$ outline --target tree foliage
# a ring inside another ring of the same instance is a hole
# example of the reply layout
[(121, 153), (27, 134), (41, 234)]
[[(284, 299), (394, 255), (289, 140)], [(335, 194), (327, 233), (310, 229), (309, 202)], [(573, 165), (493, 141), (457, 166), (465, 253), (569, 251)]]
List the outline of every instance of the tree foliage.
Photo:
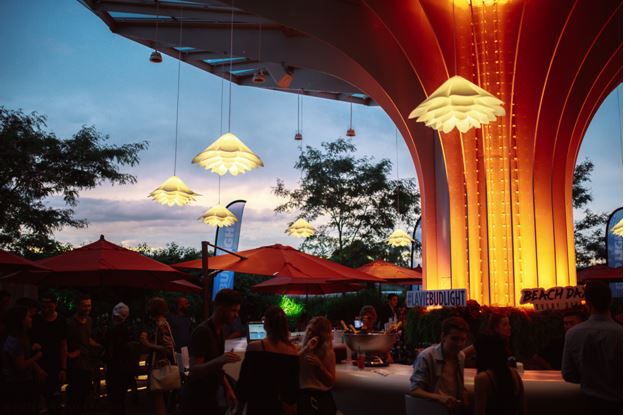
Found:
[(608, 218), (608, 213), (602, 213), (596, 214), (586, 207), (593, 199), (589, 186), (594, 165), (591, 160), (586, 159), (575, 167), (573, 179), (573, 207), (576, 209), (584, 209), (582, 219), (575, 221), (574, 229), (574, 233), (576, 252), (576, 259), (577, 267), (586, 267), (598, 263), (605, 263), (607, 259), (606, 245), (605, 240), (605, 228)]
[(388, 159), (377, 161), (370, 157), (356, 158), (356, 146), (342, 138), (336, 141), (322, 143), (322, 149), (306, 146), (294, 167), (303, 173), (298, 187), (290, 190), (280, 178), (272, 191), (278, 196), (287, 200), (274, 210), (279, 213), (296, 211), (302, 217), (310, 221), (319, 220), (316, 224), (317, 233), (302, 244), (302, 248), (321, 256), (328, 257), (351, 266), (361, 265), (375, 258), (384, 257), (398, 259), (400, 251), (388, 249), (385, 240), (394, 228), (405, 225), (413, 226), (420, 211), (419, 196), (414, 179), (390, 179), (392, 164)]
[(158, 261), (169, 265), (196, 259), (201, 258), (201, 253), (198, 249), (187, 247), (183, 247), (174, 242), (167, 243), (165, 248), (152, 248), (147, 245), (147, 243), (142, 243), (133, 249), (142, 254)]
[[(101, 134), (93, 127), (83, 127), (69, 139), (61, 139), (46, 130), (46, 118), (36, 113), (29, 114), (0, 107), (0, 157), (2, 161), (0, 171), (0, 247), (22, 252), (47, 250), (55, 244), (51, 234), (65, 226), (85, 227), (87, 220), (75, 218), (73, 209), (77, 204), (80, 191), (93, 188), (105, 181), (115, 184), (135, 183), (135, 177), (119, 170), (120, 166), (133, 166), (139, 163), (139, 152), (147, 147), (147, 141), (116, 146), (104, 144), (109, 137)], [(52, 197), (62, 198), (62, 207), (55, 207), (49, 202)]]

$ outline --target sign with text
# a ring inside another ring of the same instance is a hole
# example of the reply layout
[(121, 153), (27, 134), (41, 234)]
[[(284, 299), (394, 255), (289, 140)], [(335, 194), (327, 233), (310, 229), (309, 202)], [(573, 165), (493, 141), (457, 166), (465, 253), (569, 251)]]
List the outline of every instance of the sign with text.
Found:
[(520, 304), (532, 304), (537, 311), (558, 309), (558, 310), (570, 308), (581, 303), (581, 301), (584, 297), (584, 286), (567, 286), (565, 287), (555, 287), (547, 289), (539, 288), (525, 289), (521, 290), (521, 295)]
[[(228, 227), (217, 228), (216, 232), (215, 245), (219, 246), (232, 252), (237, 252), (244, 208), (246, 202), (242, 200), (238, 200), (230, 203), (226, 207), (236, 216), (237, 220), (234, 224)], [(234, 284), (234, 271), (222, 271), (214, 277), (214, 282), (212, 294), (213, 301), (218, 292), (225, 288), (233, 288)], [(227, 252), (215, 248), (215, 255), (220, 255)]]
[(428, 307), (432, 306), (445, 307), (461, 307), (466, 306), (466, 289), (452, 289), (450, 290), (432, 290), (412, 291), (408, 291), (406, 297), (406, 303), (407, 307)]

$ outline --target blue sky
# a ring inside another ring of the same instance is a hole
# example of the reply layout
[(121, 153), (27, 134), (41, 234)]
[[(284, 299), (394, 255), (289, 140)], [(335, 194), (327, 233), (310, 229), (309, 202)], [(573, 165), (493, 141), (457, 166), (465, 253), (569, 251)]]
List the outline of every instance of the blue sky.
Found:
[[(150, 141), (150, 149), (141, 154), (141, 165), (128, 170), (139, 179), (136, 185), (114, 187), (107, 184), (83, 193), (76, 214), (91, 221), (87, 229), (65, 229), (57, 233), (57, 239), (77, 245), (95, 240), (101, 233), (114, 242), (132, 245), (145, 242), (153, 246), (163, 246), (170, 241), (197, 248), (201, 239), (214, 239), (214, 229), (195, 220), (205, 209), (217, 202), (217, 176), (189, 163), (192, 157), (220, 135), (220, 79), (188, 65), (182, 64), (180, 100), (178, 175), (195, 191), (203, 195), (193, 207), (165, 208), (147, 199), (146, 195), (173, 173), (177, 62), (167, 56), (159, 66), (148, 61), (150, 49), (111, 33), (104, 23), (75, 0), (31, 1), (5, 0), (0, 2), (1, 26), (0, 105), (29, 112), (36, 111), (48, 117), (48, 128), (61, 138), (71, 136), (83, 125), (93, 125), (115, 144), (144, 140)], [(263, 158), (266, 167), (236, 177), (223, 176), (221, 198), (223, 202), (243, 198), (248, 200), (240, 243), (242, 249), (275, 242), (298, 245), (300, 241), (283, 233), (292, 216), (275, 215), (272, 210), (279, 202), (270, 192), (278, 177), (293, 185), (299, 175), (292, 167), (298, 155), (298, 147), (292, 138), (296, 128), (296, 99), (295, 95), (233, 85), (232, 130)], [(622, 86), (619, 91), (609, 96), (591, 124), (580, 151), (580, 159), (588, 157), (596, 164), (592, 185), (594, 200), (590, 207), (596, 211), (610, 211), (622, 205), (622, 146), (618, 98), (622, 99)], [(379, 107), (354, 106), (354, 125), (359, 154), (395, 160), (394, 125)], [(304, 144), (313, 146), (343, 136), (348, 124), (349, 104), (307, 97), (304, 101)], [(414, 166), (403, 141), (399, 140), (399, 171), (401, 177), (415, 177)]]

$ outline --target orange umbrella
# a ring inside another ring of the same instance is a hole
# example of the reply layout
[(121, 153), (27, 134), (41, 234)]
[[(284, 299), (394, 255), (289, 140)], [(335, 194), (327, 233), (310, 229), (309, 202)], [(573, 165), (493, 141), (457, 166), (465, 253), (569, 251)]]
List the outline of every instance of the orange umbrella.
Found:
[(263, 293), (289, 295), (318, 295), (334, 293), (356, 291), (362, 289), (363, 285), (344, 282), (328, 282), (324, 280), (309, 278), (300, 278), (279, 276), (263, 282), (259, 284), (252, 286), (252, 291)]
[(614, 282), (623, 281), (623, 267), (613, 268), (609, 267), (604, 264), (600, 265), (595, 265), (581, 270), (577, 272), (577, 276), (578, 282), (587, 282), (593, 280), (599, 280), (609, 282), (613, 281)]
[(13, 273), (17, 271), (28, 270), (39, 270), (44, 271), (48, 269), (32, 261), (26, 259), (18, 255), (8, 252), (9, 251), (0, 250), (0, 274), (8, 274)]
[[(288, 246), (277, 244), (239, 252), (235, 254), (226, 254), (208, 258), (208, 268), (215, 270), (228, 270), (243, 273), (261, 275), (300, 278), (310, 278), (323, 281), (361, 282), (384, 282), (382, 279), (319, 257), (307, 254)], [(174, 264), (173, 267), (181, 269), (202, 269), (202, 262), (200, 259)]]
[(176, 280), (169, 282), (164, 282), (161, 289), (165, 291), (170, 291), (190, 293), (197, 294), (203, 291), (201, 287), (190, 282), (186, 280)]
[(419, 266), (415, 269), (405, 268), (379, 259), (364, 265), (358, 268), (357, 269), (365, 273), (384, 279), (387, 283), (396, 284), (422, 284), (422, 276), (421, 267)]
[(183, 279), (187, 276), (176, 269), (131, 250), (119, 246), (107, 241), (101, 236), (99, 240), (83, 247), (52, 257), (41, 260), (36, 263), (49, 268), (50, 272), (22, 272), (1, 278), (0, 281), (15, 283), (55, 286), (116, 286), (135, 287), (149, 289), (165, 289), (171, 281)]

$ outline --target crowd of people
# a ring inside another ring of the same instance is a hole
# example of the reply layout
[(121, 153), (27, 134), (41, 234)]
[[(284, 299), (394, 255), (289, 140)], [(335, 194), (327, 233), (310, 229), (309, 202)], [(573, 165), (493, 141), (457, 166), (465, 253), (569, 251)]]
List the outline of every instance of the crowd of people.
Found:
[[(308, 320), (302, 340), (295, 344), (290, 336), (287, 317), (281, 307), (271, 307), (262, 315), (266, 338), (256, 341), (249, 341), (237, 381), (227, 375), (223, 366), (241, 361), (241, 355), (226, 349), (226, 338), (240, 336), (243, 330), (239, 315), (243, 298), (236, 290), (223, 289), (216, 295), (210, 317), (194, 327), (190, 315), (190, 302), (184, 297), (177, 298), (174, 312), (170, 312), (166, 301), (158, 296), (150, 299), (146, 307), (151, 323), (135, 334), (129, 327), (130, 308), (122, 302), (112, 307), (110, 324), (96, 342), (93, 334), (92, 299), (84, 294), (75, 299), (75, 312), (67, 320), (58, 314), (56, 298), (49, 293), (40, 294), (39, 302), (22, 298), (9, 308), (9, 293), (0, 292), (0, 339), (2, 343), (0, 412), (8, 414), (37, 414), (43, 409), (50, 414), (84, 414), (88, 397), (95, 391), (98, 397), (100, 365), (104, 365), (110, 413), (125, 415), (128, 390), (137, 389), (136, 378), (141, 353), (147, 353), (149, 395), (153, 414), (177, 413), (184, 415), (203, 413), (220, 414), (228, 408), (231, 414), (264, 415), (334, 415), (336, 411), (332, 390), (336, 376), (336, 358), (332, 340), (332, 323), (320, 315)], [(452, 414), (525, 414), (524, 387), (510, 346), (511, 326), (507, 315), (494, 313), (485, 329), (472, 340), (468, 323), (460, 317), (452, 317), (442, 322), (441, 341), (420, 351), (414, 362), (409, 391), (412, 396), (440, 406)], [(611, 296), (608, 286), (590, 283), (586, 287), (586, 302), (591, 312), (587, 321), (578, 311), (564, 314), (565, 338), (552, 343), (532, 359), (537, 365), (560, 370), (565, 381), (579, 383), (587, 406), (606, 414), (619, 413), (622, 406), (622, 327), (611, 319), (609, 311)], [(373, 306), (362, 306), (360, 317), (362, 334), (382, 329), (402, 319), (396, 296), (390, 295), (388, 305), (378, 313)], [(464, 370), (469, 364), (477, 368), (472, 400), (465, 387)], [(188, 351), (188, 368), (183, 367), (183, 354)], [(61, 391), (65, 383), (67, 387), (64, 400)]]

